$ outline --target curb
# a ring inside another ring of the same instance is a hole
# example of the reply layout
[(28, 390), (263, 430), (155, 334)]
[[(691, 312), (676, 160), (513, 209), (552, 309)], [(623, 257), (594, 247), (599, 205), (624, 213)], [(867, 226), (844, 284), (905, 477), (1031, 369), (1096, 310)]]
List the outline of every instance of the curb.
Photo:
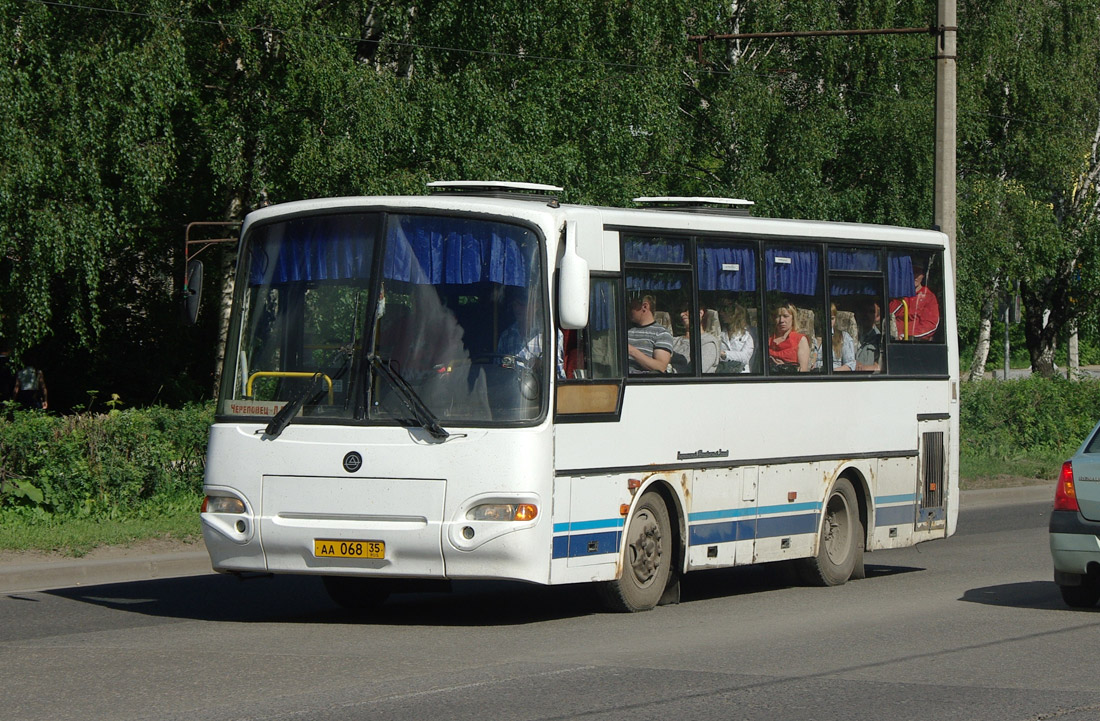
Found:
[[(24, 564), (0, 565), (0, 594), (8, 594), (139, 581), (214, 574), (209, 557), (205, 550), (183, 552), (157, 553), (129, 558), (97, 559), (50, 560)], [(1053, 482), (1019, 487), (962, 491), (960, 495), (960, 509), (965, 510), (1023, 503), (1053, 502)]]
[(0, 567), (0, 594), (41, 591), (65, 588), (191, 576), (213, 573), (209, 556), (205, 551), (189, 551), (149, 555), (123, 559), (50, 561)]

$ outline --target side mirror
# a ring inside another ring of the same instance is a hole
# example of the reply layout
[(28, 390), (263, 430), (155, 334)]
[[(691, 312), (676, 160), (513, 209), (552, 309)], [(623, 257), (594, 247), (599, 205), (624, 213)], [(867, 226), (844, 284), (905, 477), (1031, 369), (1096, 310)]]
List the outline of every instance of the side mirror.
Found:
[(559, 323), (563, 329), (581, 329), (588, 325), (590, 283), (588, 263), (577, 254), (576, 221), (566, 221), (565, 232), (565, 246), (559, 269), (558, 300)]
[(194, 325), (197, 321), (202, 289), (203, 265), (201, 261), (192, 259), (187, 265), (183, 292), (184, 314), (184, 322), (188, 325)]

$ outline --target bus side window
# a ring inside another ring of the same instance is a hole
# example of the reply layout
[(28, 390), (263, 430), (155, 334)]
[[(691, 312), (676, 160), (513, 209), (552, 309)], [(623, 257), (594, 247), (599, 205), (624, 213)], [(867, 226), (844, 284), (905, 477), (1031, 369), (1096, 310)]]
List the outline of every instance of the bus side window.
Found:
[(617, 278), (602, 278), (594, 275), (590, 282), (589, 323), (585, 328), (574, 331), (566, 330), (561, 331), (561, 358), (566, 380), (621, 378), (624, 374), (619, 349), (619, 342), (625, 332), (620, 325), (622, 315), (618, 306), (621, 295), (619, 290), (620, 282)]
[(887, 346), (889, 373), (893, 375), (948, 375), (948, 362), (940, 301), (943, 296), (943, 253), (926, 251), (894, 251), (889, 253), (887, 323), (890, 336)]
[(764, 254), (765, 284), (767, 303), (766, 329), (762, 333), (762, 341), (766, 340), (766, 356), (769, 376), (804, 373), (822, 373), (826, 362), (826, 349), (822, 342), (830, 318), (825, 314), (820, 250), (815, 246), (777, 245), (765, 247)]
[(719, 355), (717, 367), (702, 372), (736, 377), (745, 374), (760, 374), (762, 366), (761, 359), (766, 350), (761, 342), (757, 288), (757, 246), (751, 243), (705, 240), (698, 243), (696, 254), (696, 271), (698, 280), (700, 304), (704, 311), (702, 331), (718, 339)]

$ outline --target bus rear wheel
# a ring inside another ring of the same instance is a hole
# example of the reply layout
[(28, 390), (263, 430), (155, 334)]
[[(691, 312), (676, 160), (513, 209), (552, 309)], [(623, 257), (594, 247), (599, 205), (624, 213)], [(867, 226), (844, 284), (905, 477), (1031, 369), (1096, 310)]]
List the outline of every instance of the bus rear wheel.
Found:
[(323, 576), (322, 580), (326, 591), (334, 602), (346, 609), (354, 611), (364, 611), (372, 609), (382, 604), (388, 596), (390, 592), (387, 582), (378, 579), (344, 576)]
[(847, 478), (840, 478), (831, 490), (825, 505), (824, 514), (816, 556), (800, 560), (799, 571), (804, 581), (812, 585), (831, 586), (844, 584), (853, 574), (861, 548), (863, 530), (859, 517), (859, 506), (853, 486)]
[(632, 612), (649, 610), (656, 606), (661, 599), (669, 582), (673, 560), (671, 527), (667, 507), (662, 497), (656, 492), (647, 492), (640, 499), (625, 529), (625, 544), (621, 574), (618, 580), (602, 583), (599, 588), (602, 600), (609, 611)]

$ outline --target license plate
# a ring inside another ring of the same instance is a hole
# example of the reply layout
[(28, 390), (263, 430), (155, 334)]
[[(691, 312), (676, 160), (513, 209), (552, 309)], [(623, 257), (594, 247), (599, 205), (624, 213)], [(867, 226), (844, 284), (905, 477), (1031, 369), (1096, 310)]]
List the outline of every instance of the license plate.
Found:
[(353, 540), (339, 540), (315, 539), (314, 551), (315, 557), (350, 558), (383, 559), (385, 555), (385, 543), (381, 541)]

